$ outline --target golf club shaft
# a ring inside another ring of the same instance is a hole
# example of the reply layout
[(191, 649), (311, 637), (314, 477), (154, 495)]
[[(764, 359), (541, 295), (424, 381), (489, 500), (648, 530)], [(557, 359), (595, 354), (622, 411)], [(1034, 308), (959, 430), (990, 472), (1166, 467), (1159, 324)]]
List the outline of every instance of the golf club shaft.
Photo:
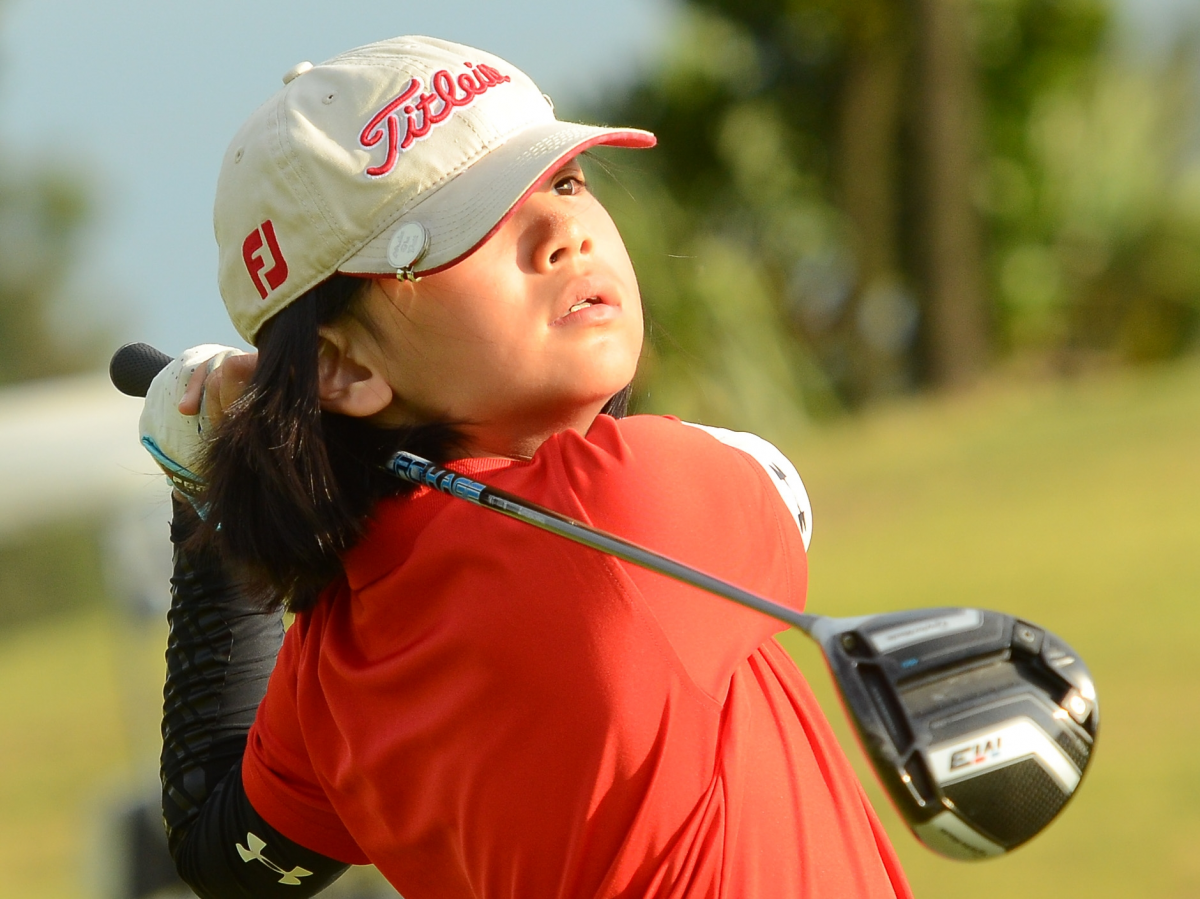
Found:
[[(808, 634), (822, 617), (799, 612), (736, 586), (671, 558), (557, 513), (511, 494), (492, 488), (410, 453), (400, 452), (385, 465), (389, 473), (413, 483), (423, 485), (524, 522), (572, 541), (725, 598), (798, 628)], [(119, 390), (128, 395), (145, 396), (153, 376), (172, 360), (148, 344), (132, 343), (117, 349), (110, 364), (110, 376)]]
[(408, 452), (399, 452), (385, 466), (394, 475), (415, 484), (427, 486), (446, 494), (527, 523), (580, 544), (720, 596), (767, 615), (809, 633), (820, 617), (799, 612), (736, 586), (669, 557), (648, 549), (452, 471)]

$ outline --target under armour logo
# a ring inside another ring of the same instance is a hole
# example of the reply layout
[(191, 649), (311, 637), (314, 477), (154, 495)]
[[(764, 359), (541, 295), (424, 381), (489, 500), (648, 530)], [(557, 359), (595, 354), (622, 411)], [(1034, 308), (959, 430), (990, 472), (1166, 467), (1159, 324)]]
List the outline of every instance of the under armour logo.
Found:
[(243, 861), (247, 863), (256, 860), (271, 870), (281, 875), (279, 883), (290, 885), (300, 885), (302, 876), (311, 876), (312, 872), (297, 866), (290, 871), (286, 871), (281, 867), (268, 859), (262, 854), (262, 850), (266, 848), (266, 842), (253, 833), (248, 831), (247, 836), (248, 848), (239, 843), (235, 845), (238, 852)]
[[(246, 237), (242, 246), (243, 259), (249, 274), (262, 299), (266, 299), (270, 290), (274, 290), (284, 283), (288, 275), (288, 267), (279, 245), (272, 222), (268, 219)], [(264, 244), (270, 255), (271, 267), (264, 272), (268, 261), (263, 254)], [(262, 283), (265, 277), (266, 284)]]
[[(775, 462), (769, 463), (770, 468), (777, 478), (784, 483), (788, 482), (787, 475)], [(797, 518), (800, 530), (803, 535), (807, 530), (807, 523), (805, 511), (802, 509), (797, 512)]]

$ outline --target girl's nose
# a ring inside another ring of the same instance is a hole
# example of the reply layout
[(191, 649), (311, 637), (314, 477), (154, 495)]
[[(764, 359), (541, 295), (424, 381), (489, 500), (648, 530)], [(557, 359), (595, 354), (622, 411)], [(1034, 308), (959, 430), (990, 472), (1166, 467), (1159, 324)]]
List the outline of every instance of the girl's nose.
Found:
[(577, 215), (565, 212), (547, 203), (547, 208), (534, 209), (535, 219), (531, 226), (534, 239), (532, 258), (533, 267), (540, 272), (547, 272), (589, 255), (594, 247), (591, 234)]

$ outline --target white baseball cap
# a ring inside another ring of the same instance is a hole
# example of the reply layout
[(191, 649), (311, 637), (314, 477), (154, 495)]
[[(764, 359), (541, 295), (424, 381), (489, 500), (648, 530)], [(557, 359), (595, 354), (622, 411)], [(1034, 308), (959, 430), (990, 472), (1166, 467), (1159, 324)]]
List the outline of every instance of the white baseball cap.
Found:
[(218, 181), (213, 223), (219, 248), (219, 286), (232, 321), (242, 336), (253, 343), (263, 322), (334, 273), (416, 276), (448, 268), (480, 246), (506, 219), (548, 171), (590, 146), (651, 147), (656, 139), (648, 131), (599, 127), (557, 121), (550, 100), (520, 70), (486, 52), (427, 37), (405, 36), (348, 51), (320, 65), (298, 64), (284, 76), (284, 87), (250, 116), (226, 151)]

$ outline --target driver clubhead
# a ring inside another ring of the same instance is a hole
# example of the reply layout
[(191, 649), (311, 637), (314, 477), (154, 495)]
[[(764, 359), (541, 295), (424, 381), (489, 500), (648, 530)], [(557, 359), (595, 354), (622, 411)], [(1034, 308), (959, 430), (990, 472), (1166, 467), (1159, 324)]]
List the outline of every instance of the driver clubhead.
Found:
[(1004, 854), (1035, 836), (1058, 814), (1076, 790), (1095, 748), (1099, 707), (1093, 681), (1085, 665), (1065, 643), (1041, 627), (1006, 614), (970, 608), (936, 608), (840, 619), (816, 616), (807, 632), (820, 644), (862, 744), (894, 804), (919, 841), (941, 855), (958, 859), (980, 859)]

